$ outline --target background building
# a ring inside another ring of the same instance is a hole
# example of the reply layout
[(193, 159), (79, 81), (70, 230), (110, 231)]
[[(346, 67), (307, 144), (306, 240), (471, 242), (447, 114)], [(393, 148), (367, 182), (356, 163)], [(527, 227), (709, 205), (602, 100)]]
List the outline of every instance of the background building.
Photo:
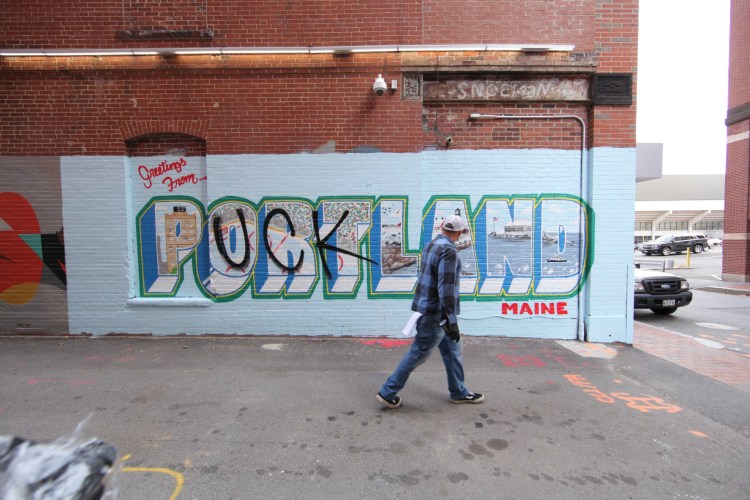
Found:
[(720, 174), (710, 175), (672, 175), (637, 183), (636, 188), (635, 219), (635, 242), (647, 241), (666, 234), (690, 234), (701, 233), (710, 238), (723, 239), (724, 213), (724, 196), (725, 176)]
[(731, 5), (730, 38), (730, 53), (728, 111), (726, 120), (728, 137), (726, 181), (726, 222), (723, 255), (723, 279), (734, 281), (750, 282), (750, 41), (750, 2), (746, 0), (732, 0)]
[(334, 2), (174, 2), (138, 1), (6, 1), (0, 21), (0, 198), (0, 330), (7, 332), (201, 334), (398, 335), (408, 316), (421, 247), (436, 234), (444, 217), (456, 213), (469, 219), (472, 231), (462, 242), (462, 331), (471, 334), (632, 342), (632, 237), (635, 165), (635, 92), (638, 1), (606, 0), (501, 1), (429, 0)]

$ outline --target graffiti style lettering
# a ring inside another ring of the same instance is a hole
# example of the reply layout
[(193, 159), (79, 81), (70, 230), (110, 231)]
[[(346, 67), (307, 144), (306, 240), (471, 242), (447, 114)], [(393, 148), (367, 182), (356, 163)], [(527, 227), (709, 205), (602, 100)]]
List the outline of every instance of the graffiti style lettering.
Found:
[(305, 298), (311, 295), (319, 278), (315, 258), (305, 259), (305, 255), (314, 256), (314, 249), (311, 242), (313, 237), (312, 216), (313, 206), (305, 201), (269, 200), (260, 205), (258, 225), (263, 227), (264, 244), (258, 248), (259, 254), (254, 276), (255, 296), (261, 298), (283, 297), (294, 298)]
[[(243, 239), (245, 242), (243, 259), (239, 264), (234, 262), (227, 252), (224, 242), (224, 234), (222, 230), (220, 217), (214, 217), (213, 221), (214, 239), (221, 255), (230, 267), (237, 269), (243, 269), (248, 263), (250, 259), (250, 246), (248, 243), (248, 234), (242, 209), (237, 209), (236, 213), (240, 222), (240, 226), (243, 234)], [(233, 230), (234, 228), (229, 229)]]
[[(301, 267), (304, 262), (304, 249), (300, 250), (299, 258), (294, 267), (290, 267), (282, 263), (276, 256), (271, 246), (268, 234), (268, 228), (274, 216), (279, 215), (284, 218), (290, 229), (288, 234), (292, 237), (296, 235), (293, 223), (288, 213), (282, 209), (279, 208), (271, 210), (267, 217), (264, 224), (263, 235), (264, 245), (268, 253), (269, 258), (280, 268), (292, 274), (301, 268)], [(285, 241), (283, 238), (282, 243)]]
[(480, 260), (479, 295), (527, 295), (532, 286), (534, 265), (533, 254), (535, 239), (539, 237), (531, 219), (534, 208), (534, 199), (522, 197), (487, 197), (481, 202), (475, 219), (476, 249), (486, 254), (488, 258)]
[[(155, 167), (148, 167), (144, 165), (140, 165), (138, 168), (138, 174), (144, 182), (143, 184), (145, 188), (150, 189), (153, 185), (153, 179), (162, 176), (169, 172), (174, 171), (178, 173), (181, 173), (183, 167), (187, 166), (187, 162), (184, 158), (180, 158), (178, 161), (170, 162), (164, 160)], [(170, 186), (170, 193), (172, 190)], [(165, 183), (163, 179), (162, 183)]]
[(567, 302), (538, 302), (524, 303), (520, 304), (516, 302), (513, 303), (503, 302), (501, 306), (501, 315), (526, 315), (530, 316), (549, 315), (568, 315)]
[(320, 236), (317, 211), (313, 211), (313, 224), (316, 240), (316, 246), (319, 250), (319, 255), (328, 279), (332, 280), (332, 275), (325, 257), (326, 253), (325, 250), (329, 250), (337, 252), (370, 262), (377, 266), (379, 264), (371, 259), (362, 256), (358, 254), (335, 246), (327, 244), (328, 239), (333, 235), (345, 220), (349, 214), (349, 210), (345, 210), (334, 227), (325, 238), (321, 239)]
[(188, 174), (175, 179), (169, 176), (165, 177), (161, 183), (167, 185), (169, 192), (172, 192), (176, 187), (180, 187), (189, 184), (197, 184), (202, 181), (204, 181), (208, 178), (205, 176), (199, 178), (194, 174)]
[[(254, 207), (246, 200), (235, 198), (222, 198), (209, 207), (208, 219), (213, 221), (213, 227), (210, 235), (205, 231), (206, 240), (198, 246), (198, 262), (204, 265), (199, 265), (199, 278), (205, 295), (219, 301), (226, 301), (240, 295), (248, 286), (256, 261), (258, 244), (257, 225), (257, 214)], [(216, 222), (220, 221), (220, 227), (217, 233)]]
[[(317, 242), (316, 246), (326, 273), (324, 296), (328, 298), (347, 298), (355, 296), (363, 280), (364, 274), (363, 266), (366, 261), (372, 263), (368, 268), (379, 267), (377, 260), (363, 256), (363, 244), (369, 235), (373, 217), (372, 213), (373, 199), (348, 200), (331, 198), (320, 201), (314, 215), (313, 223)], [(322, 245), (321, 243), (320, 232), (327, 232)]]
[[(189, 197), (168, 196), (152, 198), (139, 214), (137, 222), (141, 296), (175, 296), (182, 281), (182, 266), (191, 259), (200, 289), (208, 297), (216, 301), (234, 300), (252, 283), (253, 298), (309, 298), (322, 277), (324, 298), (355, 298), (367, 271), (369, 298), (410, 298), (416, 284), (419, 249), (409, 249), (406, 232), (408, 199), (404, 197), (358, 198), (322, 198), (315, 203), (305, 199), (263, 199), (257, 206), (244, 198), (223, 198), (211, 204), (207, 215), (199, 201)], [(466, 298), (503, 301), (501, 313), (526, 316), (569, 316), (569, 303), (558, 299), (573, 297), (582, 287), (592, 263), (590, 234), (593, 229), (593, 212), (578, 197), (554, 195), (484, 196), (472, 214), (468, 196), (434, 196), (424, 208), (420, 231), (420, 248), (438, 235), (445, 217), (456, 214), (467, 219), (470, 230), (456, 242), (461, 262), (461, 294)]]
[(593, 214), (580, 200), (563, 195), (534, 197), (498, 197), (488, 196), (482, 199), (474, 216), (475, 247), (478, 254), (487, 256), (479, 261), (478, 296), (538, 297), (543, 296), (573, 296), (582, 284), (590, 262), (588, 235)]
[(202, 238), (203, 212), (200, 202), (186, 198), (174, 201), (155, 198), (141, 210), (138, 217), (137, 230), (140, 270), (141, 295), (146, 296), (174, 296), (183, 280), (182, 265), (191, 257)]
[(407, 203), (405, 198), (393, 198), (389, 197), (380, 199), (372, 212), (372, 222), (374, 229), (370, 236), (369, 255), (381, 265), (377, 267), (370, 267), (369, 277), (371, 289), (371, 294), (382, 297), (389, 296), (397, 297), (402, 296), (411, 296), (416, 285), (419, 251), (407, 251), (408, 233), (404, 230), (407, 219)]

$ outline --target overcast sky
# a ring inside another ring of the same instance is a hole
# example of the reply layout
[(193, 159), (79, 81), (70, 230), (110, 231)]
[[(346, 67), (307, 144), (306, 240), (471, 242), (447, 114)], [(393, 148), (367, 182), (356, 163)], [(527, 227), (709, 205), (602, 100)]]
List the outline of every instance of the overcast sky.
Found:
[(637, 92), (637, 143), (653, 142), (664, 144), (663, 175), (691, 174), (724, 174), (726, 169), (726, 129), (728, 62), (730, 0), (713, 0), (709, 2), (692, 0), (640, 0), (639, 54)]

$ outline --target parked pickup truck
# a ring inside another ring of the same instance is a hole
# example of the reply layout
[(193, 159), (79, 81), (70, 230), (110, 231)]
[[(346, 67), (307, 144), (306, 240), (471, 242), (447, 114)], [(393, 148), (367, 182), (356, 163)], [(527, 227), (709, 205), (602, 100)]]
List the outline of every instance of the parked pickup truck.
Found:
[(649, 309), (657, 314), (666, 315), (674, 313), (678, 308), (688, 305), (692, 300), (692, 294), (688, 281), (684, 278), (671, 274), (653, 270), (641, 269), (639, 264), (635, 264), (634, 281), (634, 309)]
[(664, 235), (655, 240), (643, 243), (640, 247), (640, 251), (645, 255), (658, 254), (667, 256), (673, 253), (680, 253), (688, 250), (697, 254), (710, 248), (706, 238), (702, 235), (683, 235), (679, 236), (671, 235)]

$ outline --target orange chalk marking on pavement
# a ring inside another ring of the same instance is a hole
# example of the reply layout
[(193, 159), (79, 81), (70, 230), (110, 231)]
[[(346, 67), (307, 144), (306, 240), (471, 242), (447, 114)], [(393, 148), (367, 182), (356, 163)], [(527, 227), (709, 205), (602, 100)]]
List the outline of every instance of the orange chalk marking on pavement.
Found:
[(627, 402), (627, 406), (643, 413), (647, 413), (651, 411), (665, 411), (669, 413), (674, 413), (682, 411), (680, 407), (666, 403), (662, 399), (651, 396), (632, 396), (626, 393), (613, 393), (612, 396), (616, 398)]
[(703, 438), (708, 437), (708, 435), (700, 431), (695, 430), (691, 430), (690, 433), (698, 437), (702, 437)]
[(643, 413), (647, 413), (651, 411), (665, 411), (669, 413), (675, 413), (683, 410), (679, 407), (668, 403), (659, 398), (651, 396), (635, 396), (622, 392), (607, 394), (602, 391), (592, 384), (584, 377), (574, 374), (567, 374), (563, 376), (572, 384), (582, 388), (583, 392), (590, 395), (600, 402), (610, 404), (614, 404), (616, 399), (621, 400), (626, 402), (628, 407), (635, 409)]

